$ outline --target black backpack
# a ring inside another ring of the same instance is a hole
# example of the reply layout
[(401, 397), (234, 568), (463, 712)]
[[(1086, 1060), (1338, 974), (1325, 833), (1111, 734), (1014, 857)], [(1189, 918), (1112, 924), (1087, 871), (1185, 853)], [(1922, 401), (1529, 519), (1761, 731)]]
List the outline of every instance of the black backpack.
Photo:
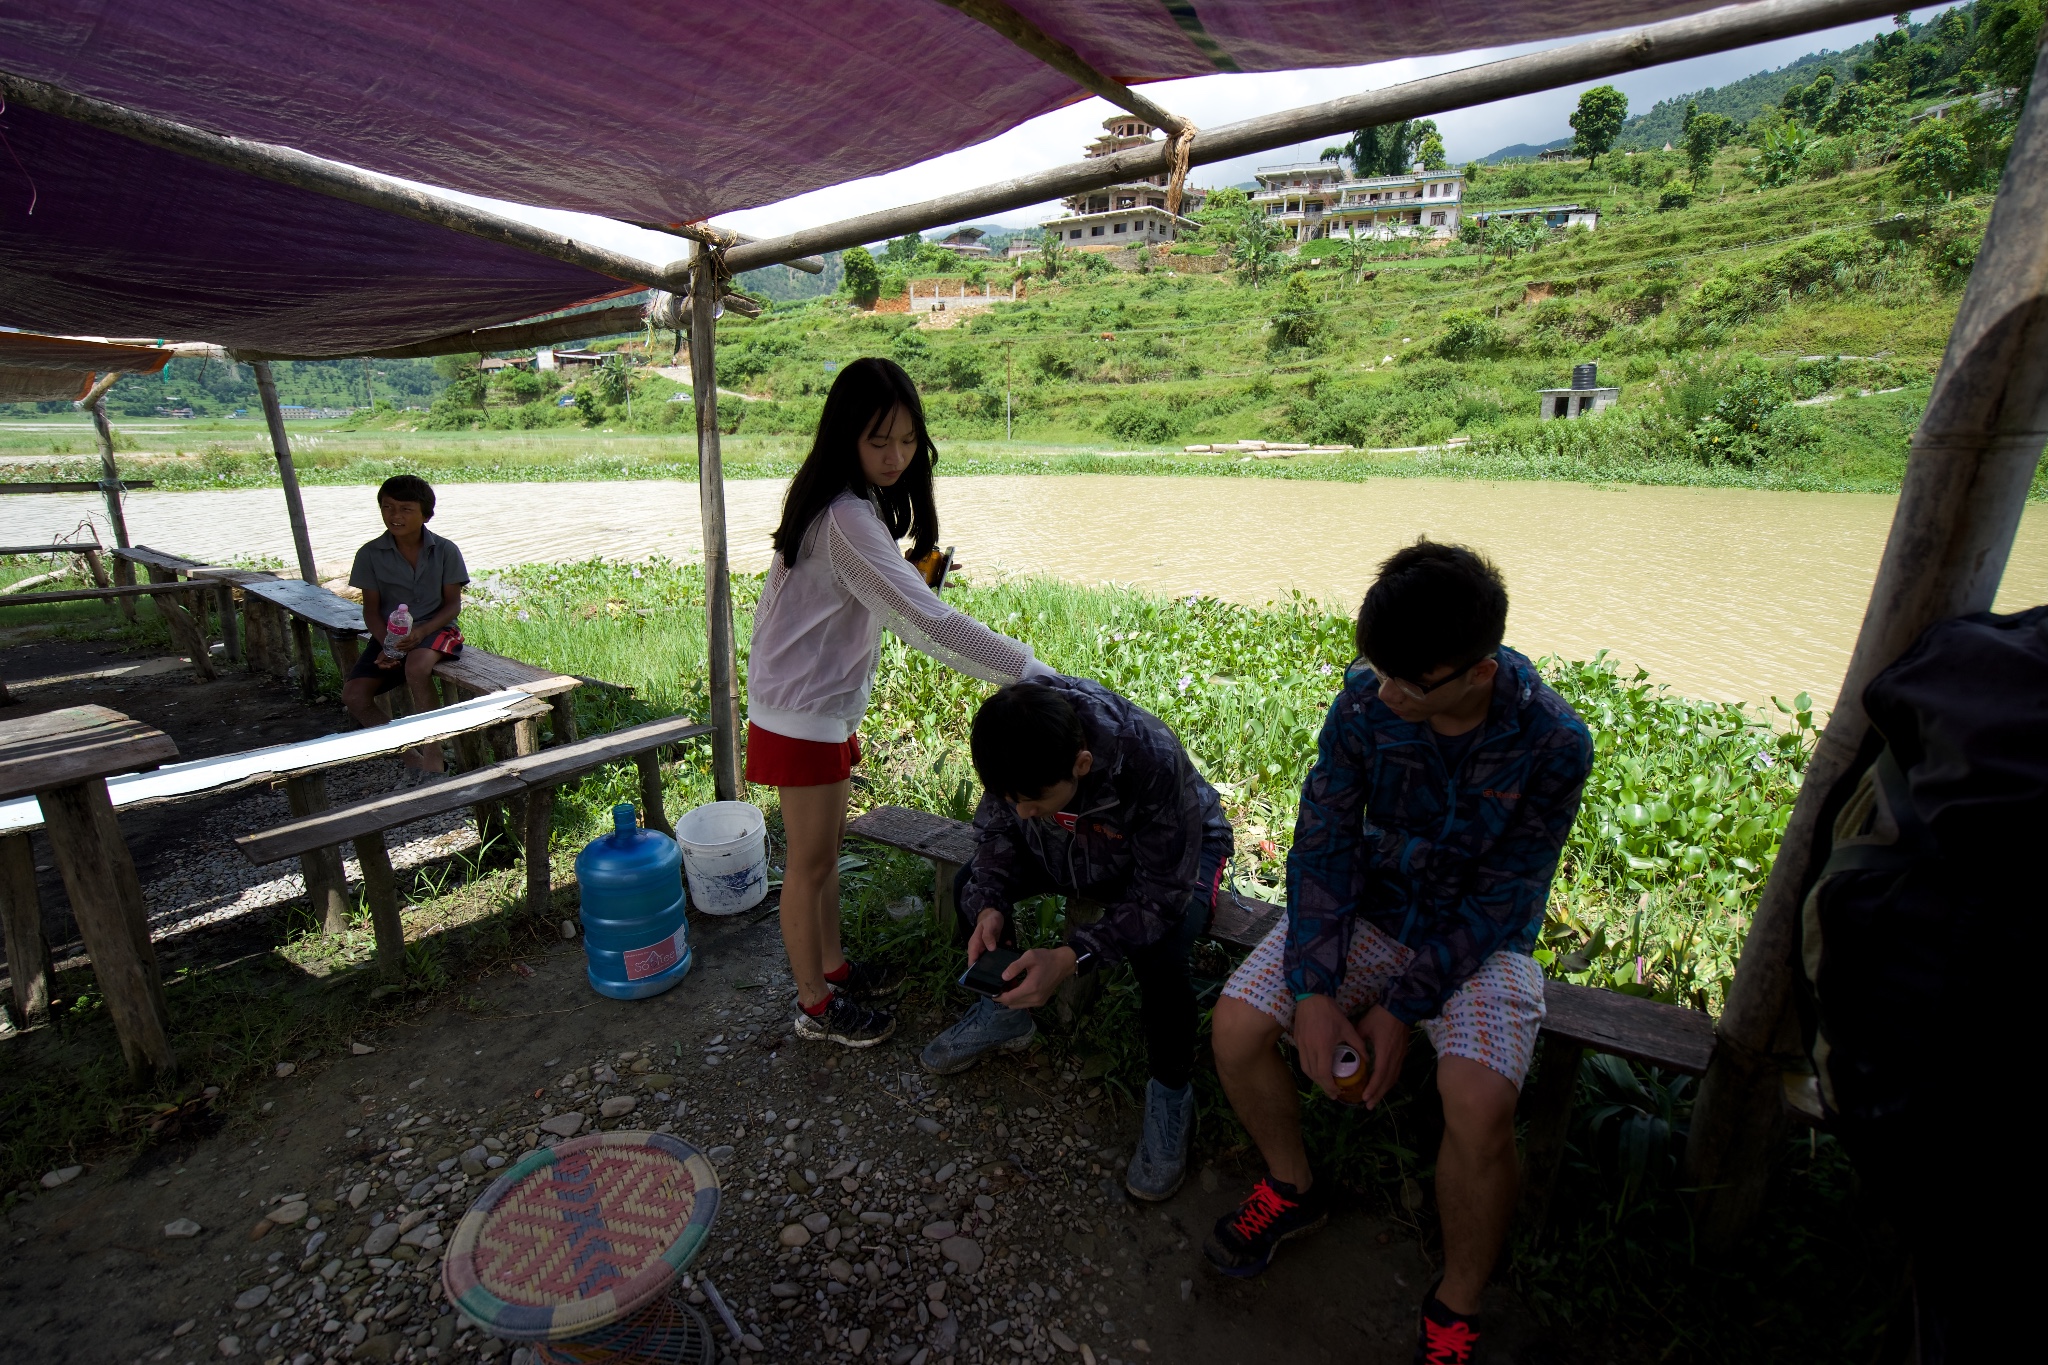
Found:
[(1896, 1232), (1909, 1259), (1912, 1290), (1909, 1358), (1923, 1365), (1994, 1358), (2003, 1346), (1989, 1307), (2006, 1301), (1999, 1248), (2031, 1223), (2015, 1206), (2005, 1174), (2030, 1168), (2031, 1126), (2017, 1117), (2032, 1106), (2047, 992), (2040, 985), (2048, 844), (2048, 606), (2004, 617), (1985, 613), (1938, 623), (1868, 685), (1863, 698), (1873, 729), (1859, 759), (1863, 770), (1821, 814), (1821, 870), (1804, 902), (1798, 1001), (1826, 1122), (1854, 1163), (1866, 1205)]
[(1805, 899), (1801, 939), (1807, 1039), (1826, 1116), (1860, 1123), (1905, 1118), (1930, 1094), (1929, 1078), (1957, 1073), (1952, 1025), (1996, 1010), (2021, 983), (1997, 978), (2009, 963), (2031, 976), (2033, 964), (2013, 960), (2041, 952), (2040, 915), (2048, 873), (2039, 852), (2048, 846), (2048, 605), (2006, 617), (1985, 613), (1938, 623), (1868, 685), (1863, 698), (1872, 726), (1861, 776), (1821, 830), (1830, 837), (1819, 875)]

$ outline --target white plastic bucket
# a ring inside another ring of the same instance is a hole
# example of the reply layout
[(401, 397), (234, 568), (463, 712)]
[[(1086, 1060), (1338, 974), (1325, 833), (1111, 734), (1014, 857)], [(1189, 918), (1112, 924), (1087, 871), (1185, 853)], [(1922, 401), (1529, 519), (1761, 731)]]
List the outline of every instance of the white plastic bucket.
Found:
[(760, 810), (748, 802), (721, 801), (699, 806), (683, 816), (676, 826), (692, 905), (703, 914), (733, 915), (759, 904), (767, 893), (767, 865), (765, 820)]

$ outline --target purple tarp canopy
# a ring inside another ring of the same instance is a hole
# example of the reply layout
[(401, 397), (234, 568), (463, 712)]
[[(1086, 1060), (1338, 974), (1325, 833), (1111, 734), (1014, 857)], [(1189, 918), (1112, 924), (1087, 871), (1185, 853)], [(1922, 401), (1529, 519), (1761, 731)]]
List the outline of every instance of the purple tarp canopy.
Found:
[[(976, 143), (1087, 94), (983, 25), (934, 0), (632, 0), (411, 0), (156, 0), (40, 0), (0, 5), (0, 69), (224, 134), (278, 143), (378, 172), (506, 199), (644, 222), (678, 224), (882, 172)], [(56, 331), (198, 337), (240, 348), (337, 355), (413, 342), (565, 306), (613, 288), (611, 281), (522, 253), (244, 177), (16, 109), (0, 117), (12, 156), (0, 156), (0, 324)], [(1485, 5), (1399, 0), (1011, 0), (1016, 11), (1107, 75), (1130, 83), (1214, 73), (1342, 65), (1532, 41), (1664, 19), (1712, 7), (1700, 0), (1501, 0)]]
[[(38, 0), (0, 7), (0, 69), (224, 133), (276, 142), (376, 171), (508, 199), (643, 221), (684, 222), (897, 168), (976, 143), (1087, 93), (984, 26), (932, 0), (631, 0), (424, 0), (335, 4), (330, 0)], [(1488, 4), (1410, 0), (1013, 0), (1013, 8), (1110, 76), (1130, 82), (1207, 74), (1345, 65), (1539, 40), (1654, 21), (1713, 7), (1698, 0), (1503, 0)]]
[(511, 248), (228, 170), (18, 107), (0, 119), (0, 324), (40, 332), (201, 340), (256, 352), (342, 356), (430, 339), (557, 309), (628, 288), (607, 277)]

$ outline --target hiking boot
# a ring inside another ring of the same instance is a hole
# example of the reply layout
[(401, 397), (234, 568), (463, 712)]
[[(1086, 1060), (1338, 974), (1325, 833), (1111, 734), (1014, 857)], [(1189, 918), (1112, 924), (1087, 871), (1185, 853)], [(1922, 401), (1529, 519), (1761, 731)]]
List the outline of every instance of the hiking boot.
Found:
[(848, 958), (845, 962), (847, 973), (841, 980), (828, 979), (827, 984), (837, 993), (859, 1000), (873, 999), (891, 994), (901, 987), (905, 980), (905, 974), (901, 969), (877, 966)]
[(1418, 1339), (1413, 1359), (1414, 1365), (1469, 1365), (1474, 1358), (1480, 1338), (1475, 1318), (1456, 1313), (1437, 1300), (1432, 1286), (1421, 1307)]
[(919, 1059), (926, 1070), (937, 1075), (955, 1074), (971, 1068), (987, 1055), (1028, 1050), (1036, 1036), (1035, 1024), (1029, 1010), (1014, 1010), (981, 996), (955, 1024), (940, 1034), (924, 1049)]
[(830, 997), (826, 1010), (820, 1015), (812, 1015), (799, 1006), (793, 1025), (796, 1036), (801, 1039), (836, 1043), (851, 1048), (868, 1048), (888, 1038), (895, 1030), (896, 1020), (892, 1014), (860, 1005), (835, 990)]
[(1157, 1203), (1171, 1197), (1182, 1183), (1195, 1115), (1195, 1100), (1191, 1085), (1171, 1090), (1156, 1080), (1148, 1080), (1142, 1136), (1127, 1166), (1126, 1190), (1136, 1198)]
[(1268, 1267), (1282, 1241), (1320, 1229), (1327, 1220), (1327, 1210), (1319, 1190), (1302, 1196), (1289, 1184), (1268, 1178), (1258, 1182), (1236, 1212), (1219, 1219), (1203, 1250), (1221, 1272), (1244, 1279), (1255, 1275)]

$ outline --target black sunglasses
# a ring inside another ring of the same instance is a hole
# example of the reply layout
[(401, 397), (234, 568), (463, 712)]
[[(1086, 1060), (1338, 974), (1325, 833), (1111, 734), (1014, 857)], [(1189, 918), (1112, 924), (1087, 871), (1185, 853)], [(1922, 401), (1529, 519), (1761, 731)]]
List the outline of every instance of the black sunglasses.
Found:
[(1403, 678), (1372, 665), (1370, 660), (1365, 661), (1383, 678), (1398, 682), (1420, 696), (1425, 696), (1463, 677), (1489, 655), (1469, 662), (1438, 681), (1426, 684)]

